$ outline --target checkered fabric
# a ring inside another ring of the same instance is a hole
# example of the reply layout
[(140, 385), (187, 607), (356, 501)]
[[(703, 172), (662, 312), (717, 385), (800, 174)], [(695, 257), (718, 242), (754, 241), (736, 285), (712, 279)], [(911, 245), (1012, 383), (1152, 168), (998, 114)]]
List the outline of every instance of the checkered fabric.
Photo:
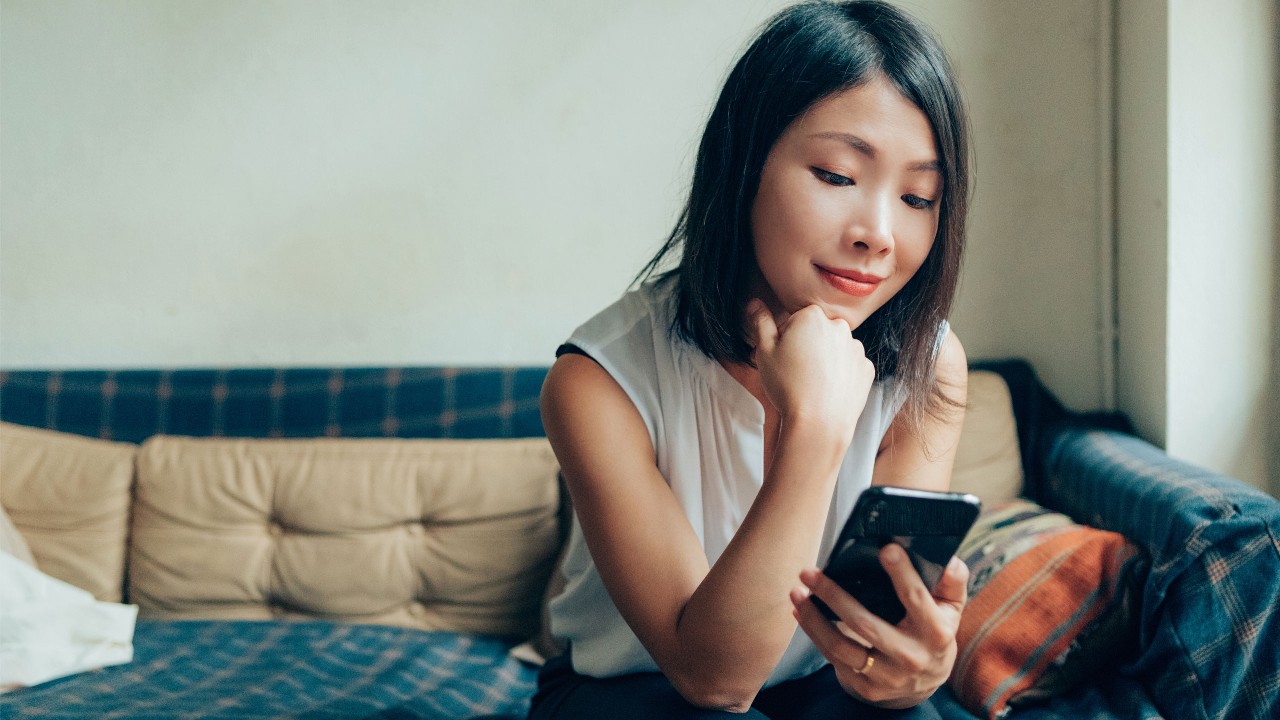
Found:
[(537, 437), (543, 435), (537, 399), (547, 368), (467, 368), (425, 367), (413, 368), (321, 369), (138, 370), (16, 371), (0, 372), (0, 420), (112, 440), (139, 442), (156, 433), (203, 437), (324, 437), (477, 438)]
[(1087, 524), (1121, 533), (1144, 546), (1152, 561), (1141, 602), (1140, 655), (1124, 671), (1142, 679), (1162, 712), (1170, 718), (1273, 719), (1280, 710), (1280, 501), (1237, 481), (1179, 461), (1135, 437), (1110, 431), (1065, 427), (1049, 444), (1044, 466), (1045, 485), (1038, 490), (1047, 503)]
[[(1120, 532), (1144, 547), (1153, 560), (1141, 601), (1141, 654), (1114, 676), (1033, 707), (1018, 709), (1012, 717), (1045, 720), (1192, 718), (1272, 718), (1280, 693), (1280, 502), (1237, 482), (1175, 460), (1137, 438), (1096, 427), (1122, 427), (1121, 417), (1072, 417), (1049, 395), (1023, 360), (974, 364), (1000, 373), (1011, 386), (1030, 498), (1089, 525)], [(139, 661), (0, 696), (0, 718), (176, 717), (431, 718), (522, 712), (533, 689), (533, 671), (507, 662), (502, 651), (477, 638), (423, 634), (410, 630), (315, 623), (164, 623), (140, 620), (134, 646)], [(547, 368), (374, 368), (139, 371), (0, 371), (0, 420), (137, 443), (152, 434), (253, 437), (541, 437), (537, 398)], [(947, 720), (975, 720), (944, 686), (933, 702)], [(227, 684), (213, 661), (219, 648), (233, 648)], [(108, 697), (134, 704), (117, 715)], [(174, 658), (173, 647), (199, 648)], [(308, 705), (328, 697), (333, 705)]]
[(248, 720), (262, 718), (289, 718), (299, 720), (449, 720), (501, 713), (524, 716), (534, 689), (536, 671), (509, 657), (503, 642), (472, 636), (397, 628), (320, 622), (138, 621), (134, 640), (135, 661), (0, 695), (0, 716), (8, 720), (47, 718), (106, 720), (125, 718)]

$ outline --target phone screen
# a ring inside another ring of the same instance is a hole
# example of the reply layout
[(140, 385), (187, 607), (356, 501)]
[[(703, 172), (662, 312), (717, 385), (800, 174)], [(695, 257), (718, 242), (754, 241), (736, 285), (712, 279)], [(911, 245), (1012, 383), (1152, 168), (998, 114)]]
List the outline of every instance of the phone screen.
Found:
[[(980, 507), (976, 496), (955, 493), (940, 493), (875, 487), (864, 491), (843, 530), (824, 572), (873, 613), (893, 624), (900, 622), (906, 613), (889, 576), (879, 561), (879, 549), (891, 542), (901, 545), (926, 586), (932, 590), (940, 580), (948, 564), (976, 519)], [(824, 603), (814, 596), (815, 605), (830, 619), (838, 618)]]

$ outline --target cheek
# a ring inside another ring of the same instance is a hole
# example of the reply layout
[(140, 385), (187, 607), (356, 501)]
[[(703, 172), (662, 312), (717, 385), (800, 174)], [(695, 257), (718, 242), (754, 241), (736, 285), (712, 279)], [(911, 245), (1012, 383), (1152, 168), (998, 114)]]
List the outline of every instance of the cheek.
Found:
[(775, 255), (790, 250), (802, 250), (816, 245), (838, 209), (824, 206), (820, 195), (805, 190), (802, 179), (791, 178), (789, 182), (776, 182), (766, 186), (762, 184), (761, 191), (753, 208), (753, 229), (758, 253)]
[(763, 264), (768, 264), (771, 259), (784, 255), (788, 246), (795, 238), (795, 230), (800, 224), (795, 216), (793, 204), (786, 195), (785, 190), (774, 178), (766, 176), (762, 181), (752, 208), (752, 233), (757, 259)]
[(933, 247), (938, 227), (937, 217), (927, 218), (916, 217), (907, 226), (907, 232), (904, 238), (905, 242), (899, 242), (898, 252), (904, 262), (913, 272), (921, 266)]

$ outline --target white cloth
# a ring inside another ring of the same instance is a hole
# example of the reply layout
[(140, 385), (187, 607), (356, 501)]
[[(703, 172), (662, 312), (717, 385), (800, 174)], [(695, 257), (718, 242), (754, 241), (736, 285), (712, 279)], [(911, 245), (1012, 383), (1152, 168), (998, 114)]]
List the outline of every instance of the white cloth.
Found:
[[(670, 332), (674, 310), (673, 283), (649, 284), (630, 292), (576, 330), (567, 341), (585, 351), (619, 383), (643, 417), (656, 451), (657, 466), (686, 514), (711, 564), (716, 562), (741, 523), (763, 483), (764, 411), (760, 403), (717, 362)], [(638, 671), (657, 671), (658, 667), (612, 603), (590, 555), (575, 516), (563, 569), (567, 587), (549, 604), (553, 634), (570, 641), (574, 669), (585, 676), (608, 677)], [(877, 382), (873, 387), (840, 470), (822, 540), (819, 565), (824, 562), (859, 494), (870, 485), (876, 452), (902, 400), (889, 384)], [(809, 675), (826, 662), (803, 631), (798, 630), (766, 685)]]
[(138, 606), (98, 601), (88, 592), (46, 575), (10, 554), (0, 551), (0, 692), (16, 687), (27, 686), (95, 668), (131, 662), (133, 657), (132, 641)]
[(24, 538), (14, 525), (2, 506), (0, 506), (0, 552), (8, 553), (32, 567), (37, 565)]

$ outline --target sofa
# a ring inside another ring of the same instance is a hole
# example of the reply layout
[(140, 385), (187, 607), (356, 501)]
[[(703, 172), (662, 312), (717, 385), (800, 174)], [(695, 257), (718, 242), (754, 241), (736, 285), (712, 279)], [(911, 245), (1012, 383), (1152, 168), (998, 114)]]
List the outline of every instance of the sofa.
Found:
[[(109, 600), (138, 606), (131, 661), (0, 694), (0, 718), (521, 718), (535, 688), (538, 660), (559, 649), (545, 626), (545, 608), (571, 512), (541, 426), (537, 398), (547, 368), (405, 368), (11, 371), (0, 373), (0, 504), (27, 542), (39, 570)], [(945, 718), (1274, 718), (1280, 690), (1280, 501), (1234, 480), (1173, 459), (1133, 435), (1120, 415), (1068, 413), (1023, 360), (974, 363), (970, 404), (953, 486), (980, 494), (992, 520), (961, 555), (977, 570), (961, 646), (965, 665), (933, 699)]]

